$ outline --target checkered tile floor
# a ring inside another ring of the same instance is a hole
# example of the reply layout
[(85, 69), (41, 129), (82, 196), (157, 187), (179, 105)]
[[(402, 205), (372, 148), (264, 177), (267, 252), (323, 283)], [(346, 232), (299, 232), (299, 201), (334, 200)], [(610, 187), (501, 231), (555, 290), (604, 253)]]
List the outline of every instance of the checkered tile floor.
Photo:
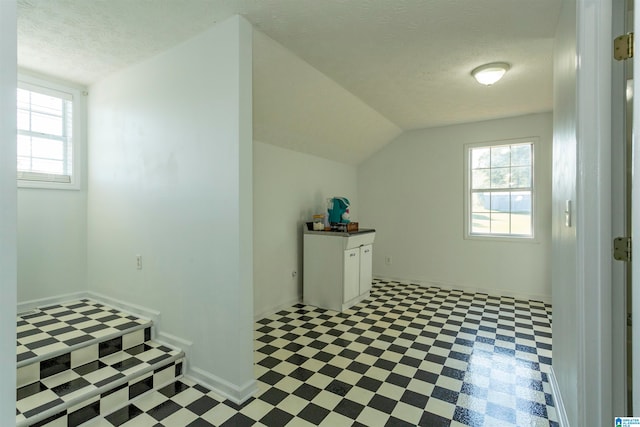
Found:
[(83, 346), (89, 343), (114, 337), (126, 330), (130, 330), (152, 325), (150, 321), (138, 318), (88, 299), (84, 299), (41, 308), (18, 316), (17, 329), (17, 361), (19, 367), (36, 361), (43, 358), (49, 358), (57, 354), (61, 354)]
[(270, 426), (474, 426), (559, 426), (546, 372), (551, 363), (551, 307), (543, 303), (382, 281), (375, 281), (370, 298), (341, 314), (300, 304), (257, 322), (255, 334), (255, 369), (261, 393), (240, 407), (186, 379), (147, 395), (92, 426)]
[[(156, 384), (164, 384), (175, 379), (175, 375), (170, 370), (162, 369), (166, 366), (172, 366), (182, 361), (183, 353), (149, 341), (122, 351), (116, 352), (102, 356), (97, 360), (43, 379), (17, 389), (17, 403), (16, 420), (18, 424), (46, 411), (55, 411), (54, 407), (76, 400), (84, 396), (92, 396), (104, 391), (108, 391), (115, 385), (126, 384), (128, 378), (136, 378), (146, 372), (152, 372), (155, 368), (159, 372), (164, 372), (162, 378), (156, 380)], [(178, 362), (171, 365), (166, 365), (171, 362)]]

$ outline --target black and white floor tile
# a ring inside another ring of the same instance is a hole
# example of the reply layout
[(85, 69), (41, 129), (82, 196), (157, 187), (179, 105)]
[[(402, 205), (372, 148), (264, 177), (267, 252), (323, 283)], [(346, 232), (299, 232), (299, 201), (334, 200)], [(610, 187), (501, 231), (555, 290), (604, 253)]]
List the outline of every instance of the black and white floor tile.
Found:
[(95, 426), (282, 426), (474, 426), (557, 426), (558, 422), (546, 372), (551, 364), (551, 307), (540, 302), (528, 301), (376, 280), (370, 298), (341, 314), (300, 304), (257, 322), (255, 334), (255, 369), (261, 393), (239, 407), (186, 378), (144, 396), (111, 415), (96, 421)]
[(18, 316), (17, 327), (17, 357), (18, 367), (34, 362), (42, 358), (64, 353), (92, 342), (96, 342), (119, 335), (123, 331), (150, 327), (151, 321), (139, 318), (88, 299), (83, 299), (41, 308)]
[[(138, 389), (148, 392), (152, 387), (145, 387), (148, 383), (162, 385), (174, 380), (182, 375), (183, 353), (150, 341), (124, 350), (104, 355), (97, 360), (53, 375), (17, 389), (16, 425), (30, 424), (47, 416), (55, 419), (75, 412), (67, 410), (60, 412), (56, 408), (76, 401), (80, 398), (104, 395), (102, 400), (96, 398), (97, 414), (105, 413), (109, 406), (113, 407), (113, 392), (122, 390), (129, 385), (134, 391)], [(131, 396), (131, 392), (126, 390), (118, 395), (119, 406), (125, 404)], [(79, 410), (88, 405), (80, 405)]]
[(149, 391), (148, 384), (163, 385), (182, 376), (183, 353), (151, 341), (151, 322), (88, 299), (83, 299), (40, 308), (27, 313), (20, 314), (17, 319), (17, 353), (16, 426), (76, 426), (93, 417), (110, 412), (110, 408), (124, 405), (132, 395)]

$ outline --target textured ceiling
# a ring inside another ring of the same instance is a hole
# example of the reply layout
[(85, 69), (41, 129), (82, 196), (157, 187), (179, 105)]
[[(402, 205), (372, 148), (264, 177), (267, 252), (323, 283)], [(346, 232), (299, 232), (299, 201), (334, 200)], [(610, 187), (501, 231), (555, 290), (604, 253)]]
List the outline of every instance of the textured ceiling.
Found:
[(357, 164), (378, 150), (401, 133), (400, 128), (325, 75), (261, 32), (254, 29), (253, 42), (253, 135), (256, 140), (350, 164)]
[[(18, 0), (18, 63), (23, 68), (88, 86), (118, 70), (169, 48), (234, 14), (241, 14), (259, 30), (325, 75), (380, 115), (383, 122), (390, 122), (403, 130), (490, 119), (552, 110), (552, 46), (561, 0)], [(512, 68), (502, 81), (491, 87), (483, 87), (474, 82), (468, 72), (477, 66), (492, 61), (510, 62)], [(262, 55), (253, 73), (267, 73), (274, 66)], [(254, 84), (263, 84), (266, 78), (257, 78)], [(300, 151), (314, 152), (299, 146)]]

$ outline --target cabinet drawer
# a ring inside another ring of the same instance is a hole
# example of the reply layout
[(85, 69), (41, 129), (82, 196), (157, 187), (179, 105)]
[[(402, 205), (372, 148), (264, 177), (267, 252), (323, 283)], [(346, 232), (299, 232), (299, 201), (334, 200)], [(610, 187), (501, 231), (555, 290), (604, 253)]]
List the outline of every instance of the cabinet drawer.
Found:
[(372, 233), (367, 233), (357, 234), (351, 235), (345, 239), (345, 249), (355, 248), (365, 245), (374, 243), (375, 233), (371, 232)]

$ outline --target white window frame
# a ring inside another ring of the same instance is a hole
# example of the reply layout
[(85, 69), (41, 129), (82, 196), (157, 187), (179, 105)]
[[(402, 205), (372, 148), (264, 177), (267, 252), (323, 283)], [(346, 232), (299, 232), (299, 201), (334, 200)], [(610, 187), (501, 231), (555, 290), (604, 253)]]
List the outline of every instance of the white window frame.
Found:
[[(471, 240), (483, 240), (513, 242), (538, 243), (537, 234), (537, 225), (538, 221), (537, 206), (537, 178), (538, 174), (536, 157), (540, 154), (538, 153), (539, 145), (539, 137), (528, 137), (515, 139), (492, 141), (464, 144), (464, 210), (463, 214), (464, 222), (464, 238)], [(470, 154), (472, 149), (486, 147), (495, 147), (520, 144), (525, 144), (529, 142), (532, 146), (531, 208), (531, 235), (494, 234), (476, 233), (471, 232), (472, 217), (471, 208), (472, 187), (471, 182), (471, 158)]]
[(80, 165), (82, 156), (81, 149), (84, 132), (85, 116), (83, 94), (82, 90), (78, 88), (42, 79), (34, 76), (19, 74), (18, 79), (18, 88), (37, 92), (54, 96), (67, 95), (71, 97), (73, 107), (72, 126), (72, 138), (71, 142), (72, 158), (70, 182), (64, 182), (56, 181), (53, 175), (49, 177), (44, 176), (42, 180), (35, 176), (23, 175), (18, 171), (17, 184), (18, 188), (62, 189), (65, 190), (79, 190), (81, 179), (81, 169)]

